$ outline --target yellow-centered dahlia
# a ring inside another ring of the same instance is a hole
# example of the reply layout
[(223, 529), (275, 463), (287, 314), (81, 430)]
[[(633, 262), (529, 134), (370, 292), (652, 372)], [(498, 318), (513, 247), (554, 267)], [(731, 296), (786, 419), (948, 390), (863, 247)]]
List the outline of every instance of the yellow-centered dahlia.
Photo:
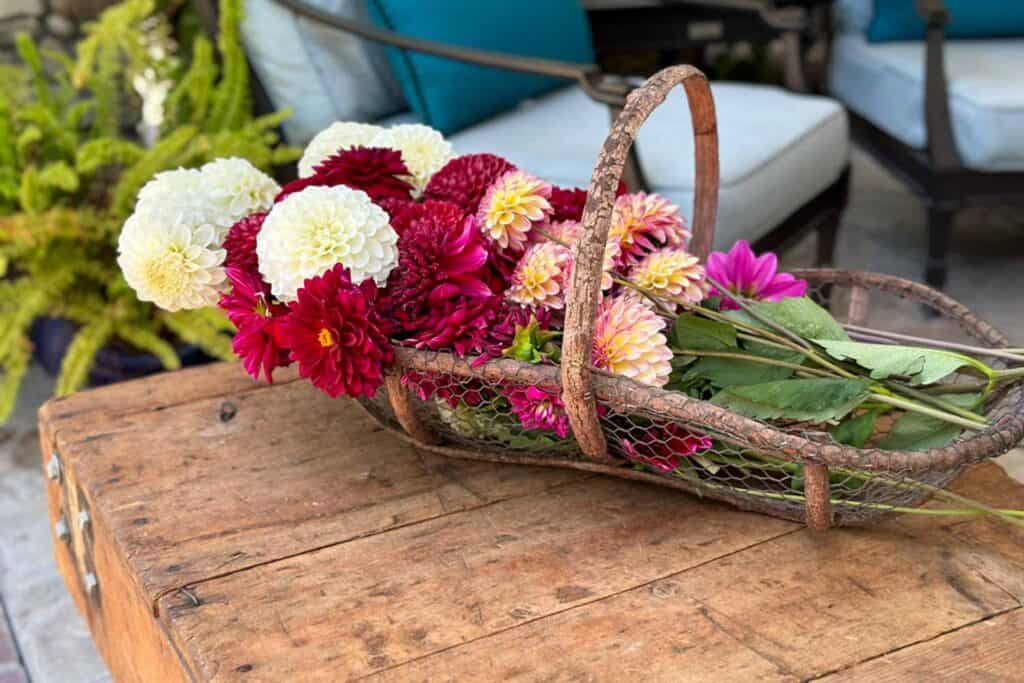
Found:
[(690, 235), (679, 212), (679, 208), (665, 198), (655, 194), (635, 193), (620, 196), (616, 201), (613, 212), (609, 240), (619, 243), (624, 261), (630, 264), (638, 262), (645, 254), (664, 246), (675, 247), (685, 247)]
[(706, 297), (710, 287), (706, 284), (704, 268), (699, 263), (697, 258), (681, 248), (663, 248), (648, 254), (629, 271), (629, 280), (654, 295), (678, 304), (691, 304), (698, 303)]
[(555, 242), (545, 241), (530, 246), (520, 260), (512, 276), (508, 296), (513, 301), (522, 305), (561, 309), (565, 307), (565, 296), (572, 265), (572, 256), (569, 249)]
[(524, 250), (529, 233), (534, 226), (546, 220), (553, 210), (549, 201), (551, 190), (550, 184), (529, 174), (517, 170), (505, 173), (488, 189), (480, 203), (477, 216), (482, 232), (503, 249)]
[(592, 359), (595, 366), (633, 379), (640, 382), (661, 387), (668, 382), (671, 371), (671, 360), (673, 355), (667, 344), (666, 337), (661, 333), (666, 323), (651, 308), (638, 301), (620, 296), (604, 300), (599, 307), (594, 329)]
[[(548, 224), (543, 230), (545, 234), (558, 242), (574, 247), (582, 231), (582, 225), (579, 221), (568, 220)], [(618, 242), (610, 239), (605, 246), (601, 289), (607, 292), (613, 285), (613, 273), (621, 252)]]

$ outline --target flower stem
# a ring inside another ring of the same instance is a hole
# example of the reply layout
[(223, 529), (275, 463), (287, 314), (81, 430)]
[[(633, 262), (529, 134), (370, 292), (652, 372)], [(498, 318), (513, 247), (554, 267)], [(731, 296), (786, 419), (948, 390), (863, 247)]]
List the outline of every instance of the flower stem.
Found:
[(738, 305), (742, 310), (759, 322), (770, 327), (775, 332), (783, 336), (788, 338), (803, 348), (811, 349), (810, 344), (801, 337), (790, 330), (755, 311), (742, 297), (735, 295), (719, 282), (705, 272), (706, 279), (718, 289), (721, 295), (728, 298)]
[(912, 412), (928, 416), (973, 430), (984, 430), (989, 424), (978, 419), (969, 419), (948, 413), (901, 398), (877, 393), (870, 394), (870, 399)]
[(1010, 381), (1018, 379), (1024, 379), (1024, 367), (1018, 367), (1004, 370), (995, 370), (994, 374), (996, 382), (1006, 381)]
[(683, 355), (723, 358), (741, 360), (766, 365), (790, 369), (796, 372), (802, 372), (824, 377), (835, 377), (832, 373), (825, 371), (779, 360), (736, 352), (725, 352), (690, 349), (683, 349), (671, 348), (674, 354)]

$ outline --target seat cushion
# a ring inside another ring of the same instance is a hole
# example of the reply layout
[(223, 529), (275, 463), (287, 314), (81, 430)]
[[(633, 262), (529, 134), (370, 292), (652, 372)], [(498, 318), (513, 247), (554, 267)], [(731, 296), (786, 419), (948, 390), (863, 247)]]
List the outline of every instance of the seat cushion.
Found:
[[(984, 171), (1024, 171), (1024, 88), (1020, 88), (1020, 75), (1024, 70), (1024, 39), (949, 42), (944, 46), (953, 130), (960, 157), (967, 168)], [(842, 34), (835, 39), (830, 74), (832, 92), (852, 110), (905, 144), (922, 150), (926, 145), (926, 128), (924, 120), (924, 44), (920, 42), (870, 43), (859, 34)]]
[[(742, 238), (753, 240), (763, 236), (838, 178), (848, 161), (848, 138), (846, 116), (841, 107), (830, 99), (792, 94), (779, 88), (732, 83), (717, 83), (712, 86), (718, 120), (721, 183), (715, 245), (723, 248)], [(523, 104), (519, 107), (449, 138), (458, 153), (491, 152), (505, 157), (522, 168), (558, 185), (587, 187), (599, 152), (609, 130), (609, 110), (593, 102), (579, 88), (569, 87)], [(693, 137), (686, 97), (680, 88), (654, 112), (639, 134), (640, 161), (652, 189), (678, 204), (688, 220), (692, 217), (694, 190)]]
[[(495, 52), (590, 64), (594, 58), (586, 13), (576, 0), (522, 0), (512, 3), (471, 0), (446, 0), (442, 2), (424, 2), (420, 0), (367, 0), (374, 21), (383, 27), (405, 35), (456, 46), (483, 49)], [(524, 100), (565, 86), (566, 80), (519, 72), (478, 66), (409, 50), (388, 48), (387, 54), (412, 109), (422, 121), (448, 135), (512, 107)]]
[[(248, 59), (276, 108), (292, 107), (293, 114), (283, 125), (285, 135), (292, 144), (303, 145), (318, 132), (335, 120), (373, 120), (396, 113), (407, 107), (382, 49), (358, 38), (298, 16), (271, 0), (246, 0), (241, 31)], [(362, 0), (309, 0), (310, 4), (341, 16), (370, 21)]]
[[(950, 19), (945, 28), (946, 38), (975, 38), (1018, 37), (1024, 35), (1024, 2), (1003, 0), (943, 0)], [(866, 34), (869, 41), (880, 42), (899, 40), (923, 40), (926, 34), (926, 24), (912, 2), (904, 0), (874, 0), (874, 13)]]

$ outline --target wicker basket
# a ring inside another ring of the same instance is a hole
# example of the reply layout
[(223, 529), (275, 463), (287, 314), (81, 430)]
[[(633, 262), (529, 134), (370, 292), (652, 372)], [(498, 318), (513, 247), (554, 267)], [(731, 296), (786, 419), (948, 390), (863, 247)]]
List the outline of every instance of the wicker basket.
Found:
[[(984, 409), (992, 425), (983, 431), (964, 435), (950, 445), (925, 452), (844, 447), (813, 426), (799, 425), (785, 428), (750, 419), (713, 404), (591, 369), (591, 332), (600, 295), (601, 263), (617, 186), (628, 150), (642, 124), (675, 86), (682, 84), (688, 97), (695, 137), (696, 189), (691, 250), (703, 259), (711, 249), (717, 205), (718, 181), (717, 135), (713, 102), (706, 78), (691, 66), (665, 68), (632, 93), (605, 142), (590, 185), (567, 303), (561, 366), (527, 364), (506, 358), (478, 365), (449, 353), (396, 348), (396, 364), (381, 393), (363, 404), (379, 422), (421, 448), (454, 457), (585, 470), (677, 488), (752, 510), (806, 523), (813, 528), (872, 523), (903, 508), (919, 505), (957, 476), (964, 465), (1005, 453), (1024, 437), (1024, 390), (1019, 384), (993, 393)], [(847, 322), (862, 322), (872, 297), (894, 296), (930, 307), (987, 347), (1007, 346), (1006, 336), (955, 301), (923, 285), (886, 275), (834, 270), (806, 270), (795, 273), (826, 294), (835, 312), (843, 303)], [(712, 437), (717, 466), (692, 477), (637, 469), (628, 463), (622, 450), (638, 443), (649, 452), (669, 453), (679, 427)], [(560, 389), (572, 430), (572, 439), (559, 439), (523, 430), (502, 395), (530, 385)], [(431, 388), (426, 401), (416, 397), (401, 382), (409, 374)]]

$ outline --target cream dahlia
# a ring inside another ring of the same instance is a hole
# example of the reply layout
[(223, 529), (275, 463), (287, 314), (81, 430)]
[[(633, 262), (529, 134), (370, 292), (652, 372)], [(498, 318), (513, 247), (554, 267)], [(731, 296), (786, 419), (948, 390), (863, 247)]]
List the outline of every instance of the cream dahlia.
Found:
[(332, 124), (327, 128), (318, 133), (308, 144), (298, 164), (299, 177), (307, 177), (313, 175), (316, 167), (323, 161), (341, 151), (354, 146), (371, 146), (371, 142), (385, 129), (373, 125), (354, 122), (339, 122)]
[[(165, 221), (171, 216), (175, 221), (194, 226), (204, 224), (212, 225), (219, 233), (226, 216), (219, 215), (219, 209), (204, 190), (202, 175), (198, 169), (179, 168), (158, 173), (142, 187), (138, 194), (134, 214), (149, 214), (154, 220)], [(224, 227), (224, 233), (230, 225)]]
[[(678, 304), (697, 304), (706, 297), (709, 291), (709, 287), (705, 280), (705, 273), (697, 258), (681, 248), (662, 248), (647, 255), (629, 271), (629, 280), (654, 295)], [(637, 297), (642, 296), (634, 292)]]
[(397, 262), (397, 234), (391, 227), (387, 213), (372, 202), (365, 193), (342, 186), (330, 187), (310, 187), (291, 195), (273, 207), (265, 219), (257, 240), (257, 253), (261, 275), (271, 286), (273, 294), (283, 301), (293, 301), (304, 280), (319, 276), (339, 262), (349, 269), (353, 282), (357, 285), (370, 277), (382, 287)]
[(655, 194), (635, 193), (620, 196), (616, 201), (613, 212), (609, 240), (618, 242), (621, 248), (623, 260), (630, 265), (636, 263), (647, 253), (663, 246), (678, 247), (685, 247), (690, 236), (678, 208), (663, 197)]
[(401, 153), (403, 161), (410, 171), (417, 196), (423, 191), (433, 175), (452, 159), (455, 155), (451, 145), (436, 129), (420, 124), (402, 124), (380, 131), (374, 140), (372, 146), (389, 148), (397, 150)]
[(220, 158), (205, 164), (200, 170), (202, 189), (216, 213), (218, 226), (224, 228), (220, 238), (237, 221), (255, 212), (269, 210), (280, 188), (277, 183), (246, 160), (239, 158)]
[(531, 245), (524, 254), (512, 275), (508, 296), (512, 301), (523, 305), (556, 309), (562, 309), (565, 305), (565, 293), (572, 268), (572, 254), (568, 248), (555, 242), (547, 241)]
[(223, 266), (225, 251), (220, 247), (216, 228), (210, 224), (194, 225), (171, 215), (162, 217), (150, 212), (134, 213), (125, 223), (120, 234), (118, 246), (118, 263), (128, 284), (135, 290), (140, 300), (152, 302), (159, 307), (171, 311), (215, 306), (227, 282)]
[(500, 177), (488, 190), (481, 201), (478, 211), (478, 220), (485, 235), (504, 249), (520, 251), (525, 247), (530, 230), (536, 225), (547, 220), (553, 209), (548, 201), (552, 186), (544, 181), (521, 171), (509, 171)]
[(667, 383), (672, 369), (670, 362), (673, 355), (662, 332), (665, 322), (652, 309), (637, 301), (624, 297), (613, 297), (602, 302), (598, 310), (594, 328), (592, 361), (595, 366), (650, 385), (663, 386)]

